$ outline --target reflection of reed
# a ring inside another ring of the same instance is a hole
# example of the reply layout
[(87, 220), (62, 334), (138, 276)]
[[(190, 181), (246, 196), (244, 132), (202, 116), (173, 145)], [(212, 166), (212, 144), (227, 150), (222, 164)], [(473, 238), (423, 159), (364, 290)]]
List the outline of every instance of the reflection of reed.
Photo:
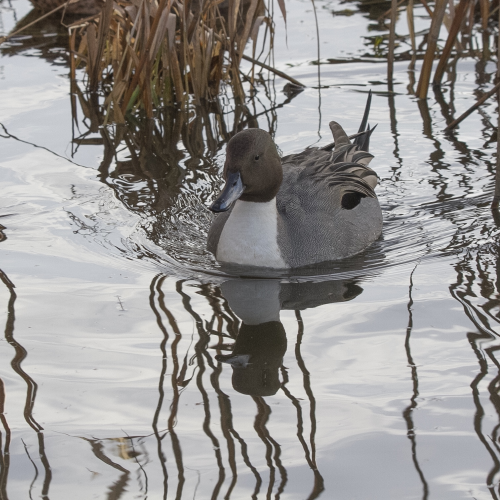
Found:
[[(477, 344), (481, 341), (485, 339), (485, 335), (475, 335), (469, 332), (468, 337), (472, 348), (478, 360), (479, 368), (479, 372), (470, 385), (471, 385), (473, 399), (476, 410), (474, 417), (474, 429), (479, 439), (491, 457), (493, 465), (486, 478), (486, 484), (494, 499), (499, 499), (494, 489), (495, 481), (495, 477), (500, 470), (500, 462), (498, 454), (499, 449), (497, 443), (492, 443), (488, 437), (487, 433), (485, 434), (482, 428), (482, 422), (485, 414), (480, 397), (479, 385), (488, 373), (488, 363)], [(499, 409), (498, 402), (493, 400), (492, 386), (489, 383), (488, 388), (490, 392), (490, 399), (498, 413)], [(491, 354), (491, 349), (485, 349), (491, 359)], [(491, 339), (488, 334), (486, 338)], [(497, 376), (494, 380), (499, 380)], [(495, 447), (497, 451), (495, 454)]]
[[(486, 164), (490, 172), (494, 172), (494, 165), (482, 149), (473, 149), (468, 147), (466, 143), (457, 139), (456, 129), (446, 132), (444, 137), (458, 153), (457, 161), (464, 167), (464, 178), (468, 172), (477, 174), (474, 164)], [(449, 63), (448, 85), (449, 91), (449, 97), (447, 102), (440, 86), (434, 86), (434, 92), (435, 98), (440, 107), (441, 113), (447, 125), (453, 121), (455, 110), (455, 86), (457, 78), (457, 65), (460, 59), (458, 55)], [(433, 137), (432, 128), (432, 122), (426, 101), (419, 101), (419, 106), (424, 122), (424, 133), (432, 140), (436, 148), (435, 157), (430, 160), (441, 162), (444, 154), (441, 149), (441, 144)], [(486, 71), (487, 67), (485, 59), (479, 59), (476, 64), (476, 81), (477, 87), (473, 92), (478, 101), (486, 93), (484, 87), (492, 80), (493, 74)], [(491, 122), (483, 108), (479, 108), (478, 112), (482, 117), (483, 127), (481, 133), (486, 142), (484, 148), (491, 142), (496, 142), (495, 127)], [(464, 182), (469, 186), (471, 182), (467, 177)]]
[(168, 429), (171, 440), (173, 451), (178, 472), (178, 481), (176, 495), (176, 499), (182, 498), (182, 493), (185, 481), (184, 466), (182, 456), (182, 452), (179, 439), (175, 430), (175, 426), (177, 422), (177, 415), (179, 407), (180, 395), (179, 382), (179, 364), (177, 347), (182, 337), (182, 335), (176, 324), (174, 317), (167, 308), (163, 297), (159, 302), (161, 308), (168, 318), (171, 327), (175, 336), (171, 346), (171, 355), (173, 367), (171, 376), (172, 396), (172, 402), (170, 408), (170, 414), (168, 420)]
[(35, 470), (35, 475), (33, 479), (30, 484), (29, 491), (29, 496), (30, 500), (33, 500), (32, 492), (34, 484), (35, 484), (38, 477), (38, 469), (35, 463), (31, 457), (29, 453), (28, 448), (24, 440), (22, 440), (24, 448), (29, 460), (33, 466)]
[[(498, 475), (500, 471), (500, 448), (498, 440), (498, 432), (500, 425), (500, 399), (499, 395), (500, 371), (500, 366), (495, 354), (500, 348), (498, 335), (492, 328), (490, 322), (500, 323), (499, 319), (491, 314), (492, 307), (500, 308), (500, 302), (497, 295), (498, 291), (498, 258), (496, 262), (495, 276), (497, 291), (488, 272), (488, 266), (481, 260), (482, 253), (480, 250), (475, 257), (469, 253), (456, 267), (457, 275), (457, 282), (450, 286), (450, 294), (463, 305), (465, 313), (477, 329), (477, 333), (469, 332), (467, 336), (472, 349), (478, 361), (479, 371), (471, 383), (473, 401), (476, 408), (473, 423), (475, 432), (491, 458), (493, 465), (486, 477), (486, 485), (493, 499), (499, 499)], [(480, 383), (485, 380), (489, 372), (488, 358), (496, 369), (497, 373), (488, 384), (489, 399), (497, 414), (499, 421), (491, 433), (483, 431), (483, 421), (485, 413), (481, 399), (479, 387)], [(486, 303), (478, 306), (473, 303), (479, 297), (486, 299)], [(475, 285), (480, 287), (480, 294), (476, 293), (474, 289)], [(485, 262), (490, 256), (488, 249), (485, 253), (486, 257)], [(477, 273), (471, 265), (475, 261)]]
[(443, 162), (445, 155), (440, 142), (433, 133), (433, 125), (427, 100), (419, 99), (418, 104), (423, 123), (423, 135), (432, 142), (433, 146), (429, 158), (429, 163), (432, 167), (432, 170), (438, 175), (439, 181), (443, 180), (441, 183), (433, 179), (429, 180), (431, 184), (441, 184), (442, 188), (437, 196), (440, 201), (444, 200), (445, 196), (448, 197), (445, 192), (448, 185), (440, 171), (440, 169), (445, 169), (449, 166)]
[(89, 442), (94, 456), (105, 464), (120, 472), (121, 474), (118, 479), (109, 488), (108, 494), (107, 496), (108, 500), (118, 500), (126, 490), (126, 487), (130, 479), (130, 472), (119, 464), (110, 459), (106, 454), (102, 440), (82, 438)]
[[(231, 470), (233, 475), (231, 483), (224, 498), (228, 499), (237, 482), (236, 455), (234, 442), (230, 437), (232, 436), (239, 444), (243, 461), (255, 477), (255, 486), (251, 498), (256, 500), (262, 484), (262, 479), (256, 467), (251, 463), (248, 452), (248, 447), (245, 441), (234, 428), (233, 423), (231, 404), (230, 398), (220, 389), (219, 381), (217, 376), (215, 389), (216, 389), (221, 407), (221, 418), (222, 430), (228, 444)], [(237, 336), (239, 321), (230, 309), (226, 299), (222, 296), (219, 288), (215, 288), (204, 285), (200, 291), (207, 300), (214, 314), (212, 320), (209, 325), (211, 333), (219, 337), (218, 350), (218, 354), (220, 354), (220, 349), (223, 338), (222, 328), (224, 320), (226, 322), (228, 335), (231, 339)], [(217, 331), (213, 330), (212, 325), (215, 320), (217, 320)], [(219, 362), (217, 369), (219, 375), (222, 368)]]
[(149, 298), (150, 306), (156, 318), (157, 325), (164, 336), (160, 344), (160, 348), (162, 355), (162, 363), (158, 387), (159, 397), (156, 410), (154, 414), (152, 425), (153, 430), (157, 443), (157, 452), (163, 475), (163, 500), (166, 500), (168, 489), (168, 471), (166, 465), (166, 458), (162, 448), (162, 440), (166, 434), (161, 435), (158, 427), (158, 423), (165, 395), (164, 388), (164, 383), (167, 367), (167, 356), (166, 347), (169, 337), (168, 332), (163, 324), (161, 316), (157, 309), (155, 301), (155, 295), (162, 297), (161, 284), (165, 277), (155, 276), (150, 287), (150, 294)]
[(210, 305), (214, 313), (214, 321), (217, 317), (219, 329), (214, 333), (221, 337), (221, 331), (223, 322), (226, 321), (228, 336), (234, 339), (237, 336), (240, 323), (238, 318), (234, 314), (229, 307), (227, 300), (223, 297), (219, 288), (210, 288), (204, 287), (202, 291)]
[[(221, 429), (227, 444), (228, 450), (228, 459), (232, 475), (232, 479), (224, 498), (229, 499), (232, 491), (236, 485), (238, 476), (236, 463), (235, 438), (241, 446), (241, 451), (244, 462), (254, 475), (256, 479), (256, 489), (252, 497), (256, 499), (262, 480), (258, 472), (251, 463), (248, 455), (247, 446), (245, 442), (234, 428), (230, 398), (221, 390), (219, 382), (219, 377), (222, 370), (221, 362), (216, 367), (211, 360), (211, 366), (214, 371), (211, 378), (213, 387), (217, 393), (221, 415)], [(201, 293), (206, 298), (212, 309), (214, 315), (211, 323), (217, 319), (218, 328), (215, 332), (211, 327), (209, 331), (219, 336), (218, 351), (220, 355), (220, 348), (222, 341), (222, 332), (223, 318), (227, 324), (227, 330), (230, 337), (236, 336), (238, 321), (228, 306), (227, 302), (220, 294), (220, 289), (216, 295), (211, 288), (205, 285), (201, 287)], [(224, 310), (221, 308), (220, 301), (222, 301)], [(198, 319), (194, 316), (194, 320)]]
[(257, 434), (264, 444), (266, 452), (265, 455), (266, 462), (269, 468), (269, 483), (266, 498), (270, 498), (272, 493), (275, 481), (276, 469), (273, 464), (273, 459), (280, 473), (281, 480), (275, 498), (279, 498), (284, 489), (288, 479), (287, 473), (281, 461), (281, 450), (279, 445), (271, 436), (266, 426), (272, 410), (262, 397), (253, 396), (253, 399), (257, 406), (257, 412), (254, 423), (254, 428)]
[[(145, 467), (149, 462), (149, 455), (145, 446), (143, 442), (143, 437), (138, 438), (137, 444), (141, 446), (141, 451), (136, 451), (136, 445), (133, 438), (127, 435), (128, 440), (130, 443), (132, 453), (131, 455), (135, 461), (139, 468), (138, 472), (138, 481), (140, 489), (146, 500), (148, 496), (149, 484), (149, 479)], [(144, 456), (144, 466), (139, 460), (139, 456)], [(142, 483), (141, 476), (141, 472), (144, 477), (144, 484)]]
[(163, 483), (164, 487), (163, 499), (166, 499), (168, 492), (168, 471), (166, 465), (166, 458), (162, 449), (162, 441), (166, 434), (160, 435), (158, 428), (158, 423), (165, 395), (164, 390), (164, 384), (167, 367), (167, 345), (169, 337), (168, 331), (163, 322), (162, 317), (156, 306), (155, 300), (155, 294), (158, 293), (158, 303), (161, 310), (167, 317), (169, 324), (175, 334), (175, 339), (171, 347), (173, 363), (174, 367), (171, 380), (174, 393), (171, 406), (171, 412), (168, 421), (168, 431), (171, 438), (178, 474), (178, 485), (176, 498), (180, 498), (185, 480), (184, 475), (184, 467), (182, 459), (182, 451), (176, 434), (174, 428), (180, 394), (177, 385), (178, 364), (176, 345), (180, 341), (181, 335), (174, 317), (165, 304), (165, 297), (161, 287), (166, 277), (155, 276), (150, 288), (150, 305), (156, 317), (158, 325), (164, 336), (160, 346), (162, 354), (162, 367), (158, 386), (159, 394), (159, 399), (154, 416), (152, 425), (155, 436), (157, 440), (157, 450), (163, 473), (164, 479)]
[[(230, 348), (225, 342), (238, 336), (239, 320), (234, 314), (219, 288), (212, 285), (194, 285), (198, 295), (204, 298), (209, 306), (210, 315), (208, 320), (203, 320), (193, 302), (193, 297), (186, 291), (186, 280), (178, 281), (175, 286), (176, 293), (181, 297), (183, 308), (193, 318), (197, 335), (194, 344), (194, 356), (188, 357), (189, 346), (184, 353), (179, 353), (185, 337), (173, 313), (167, 306), (164, 288), (167, 284), (166, 276), (155, 276), (150, 287), (150, 305), (163, 336), (160, 346), (162, 361), (158, 387), (159, 396), (152, 424), (158, 456), (163, 474), (163, 499), (165, 500), (172, 480), (167, 470), (168, 454), (164, 448), (165, 437), (169, 433), (177, 471), (177, 485), (174, 497), (181, 500), (186, 494), (186, 457), (182, 450), (183, 434), (175, 431), (183, 391), (189, 387), (200, 395), (203, 414), (199, 424), (213, 451), (214, 464), (217, 468), (216, 476), (210, 486), (212, 499), (220, 498), (231, 499), (238, 482), (238, 458), (255, 478), (251, 498), (256, 500), (262, 492), (263, 482), (262, 472), (252, 462), (248, 445), (244, 437), (234, 428), (232, 404), (229, 395), (222, 390), (220, 383), (223, 364), (217, 361), (222, 352)], [(296, 347), (296, 359), (303, 376), (303, 385), (310, 404), (311, 433), (308, 442), (304, 435), (304, 421), (300, 402), (286, 386), (288, 379), (285, 369), (281, 368), (283, 375), (282, 389), (297, 410), (297, 435), (308, 463), (314, 473), (314, 485), (308, 499), (316, 499), (324, 489), (324, 481), (317, 468), (315, 440), (316, 429), (315, 410), (316, 402), (312, 392), (310, 376), (300, 352), (305, 327), (297, 311), (299, 329)], [(256, 410), (253, 429), (264, 446), (263, 460), (268, 471), (265, 497), (279, 499), (284, 493), (288, 480), (288, 473), (283, 463), (281, 445), (271, 434), (269, 427), (271, 408), (262, 396), (252, 395)], [(162, 432), (160, 421), (166, 394), (165, 382), (170, 386), (171, 402), (167, 419), (167, 430)], [(214, 411), (221, 416), (217, 426), (214, 419)], [(168, 359), (172, 375), (167, 380)], [(212, 390), (217, 399), (216, 409), (211, 395)], [(217, 353), (216, 361), (209, 349), (214, 349)], [(211, 386), (207, 388), (207, 376)], [(222, 433), (222, 439), (216, 435)]]
[(417, 446), (415, 428), (413, 420), (413, 412), (417, 405), (417, 399), (419, 395), (417, 367), (411, 354), (410, 340), (413, 327), (413, 316), (412, 312), (413, 300), (412, 296), (413, 284), (413, 277), (416, 267), (416, 265), (410, 276), (408, 311), (408, 325), (406, 330), (405, 343), (405, 348), (408, 364), (411, 368), (411, 375), (413, 386), (413, 393), (408, 406), (403, 412), (403, 416), (407, 426), (407, 436), (411, 443), (412, 457), (413, 462), (418, 475), (422, 483), (423, 489), (423, 500), (427, 500), (429, 493), (428, 484), (419, 463), (417, 456)]
[[(144, 498), (148, 498), (148, 477), (145, 467), (149, 462), (148, 454), (143, 442), (144, 436), (128, 436), (126, 437), (100, 439), (81, 437), (79, 438), (89, 443), (93, 455), (101, 462), (120, 473), (119, 477), (108, 488), (106, 498), (109, 500), (118, 500), (129, 491), (128, 489), (131, 479), (131, 471), (118, 463), (109, 456), (114, 455), (123, 460), (134, 460), (138, 467), (137, 472), (137, 482)], [(142, 464), (138, 457), (145, 457)], [(135, 440), (141, 449), (137, 451)], [(142, 482), (141, 475), (144, 475), (144, 483)]]
[(393, 173), (393, 178), (395, 181), (399, 177), (402, 166), (402, 159), (400, 155), (399, 138), (399, 133), (397, 129), (396, 109), (394, 95), (391, 91), (388, 95), (388, 100), (390, 115), (390, 121), (391, 133), (393, 137), (394, 143), (394, 147), (393, 154), (397, 161), (398, 165), (398, 171), (397, 178)]
[(232, 429), (232, 433), (241, 446), (241, 453), (243, 460), (245, 464), (251, 471), (256, 479), (255, 484), (254, 490), (251, 496), (252, 500), (257, 500), (260, 489), (262, 485), (262, 479), (256, 467), (252, 465), (248, 453), (248, 447), (246, 443), (236, 431)]
[[(259, 127), (258, 117), (267, 118), (267, 129), (273, 136), (277, 126), (277, 110), (291, 101), (298, 93), (288, 92), (283, 102), (276, 103), (276, 91), (272, 89), (273, 79), (260, 81), (268, 103), (262, 102), (257, 93), (243, 103), (230, 100), (224, 94), (213, 101), (184, 109), (169, 107), (158, 110), (155, 120), (141, 120), (132, 116), (125, 126), (107, 126), (103, 110), (93, 94), (86, 95), (73, 83), (72, 104), (73, 125), (86, 130), (73, 140), (73, 156), (82, 145), (103, 145), (103, 159), (99, 168), (101, 180), (115, 190), (118, 197), (129, 210), (142, 212), (152, 210), (159, 215), (171, 205), (180, 192), (181, 186), (185, 187), (187, 176), (193, 184), (203, 176), (203, 171), (213, 168), (213, 159), (234, 134), (248, 127)], [(131, 187), (130, 183), (134, 183), (146, 181), (147, 186), (138, 191), (136, 186)], [(77, 99), (84, 116), (78, 117)], [(127, 151), (129, 159), (124, 160), (123, 150)], [(118, 182), (125, 177), (128, 182)], [(199, 193), (204, 201), (205, 193)]]
[[(184, 292), (182, 287), (183, 281), (179, 281), (176, 286), (176, 290), (182, 298), (182, 302), (185, 310), (194, 318), (199, 337), (198, 341), (195, 345), (196, 358), (198, 363), (198, 371), (196, 379), (196, 385), (202, 397), (204, 413), (204, 420), (202, 426), (204, 432), (211, 441), (219, 471), (218, 480), (214, 487), (212, 495), (213, 499), (217, 498), (225, 478), (225, 469), (223, 463), (221, 450), (219, 441), (211, 429), (211, 417), (210, 402), (208, 394), (203, 384), (203, 375), (206, 369), (205, 358), (208, 364), (213, 371), (210, 377), (213, 386), (219, 397), (219, 405), (221, 402), (221, 397), (222, 392), (219, 387), (218, 380), (220, 373), (220, 368), (216, 370), (212, 358), (206, 350), (208, 346), (210, 338), (203, 326), (203, 322), (201, 318), (194, 310), (191, 305), (191, 298)], [(236, 477), (236, 467), (234, 461), (234, 444), (231, 437), (226, 428), (222, 431), (229, 445), (228, 449), (230, 464), (233, 474), (233, 482)], [(228, 423), (226, 419), (222, 418), (221, 421), (222, 426)], [(221, 417), (223, 414), (221, 407)]]
[(227, 492), (224, 498), (229, 498), (232, 490), (235, 487), (238, 475), (236, 467), (236, 459), (234, 442), (231, 431), (233, 427), (231, 407), (228, 396), (223, 393), (220, 387), (219, 379), (222, 369), (221, 364), (215, 365), (212, 356), (206, 351), (210, 339), (209, 335), (203, 326), (203, 322), (201, 318), (194, 310), (191, 305), (191, 299), (182, 289), (182, 282), (178, 282), (177, 287), (177, 291), (181, 296), (184, 307), (188, 313), (192, 316), (196, 323), (199, 339), (195, 346), (196, 355), (199, 369), (196, 383), (203, 398), (205, 417), (203, 424), (203, 430), (212, 442), (219, 471), (219, 479), (213, 490), (212, 498), (217, 498), (225, 478), (225, 472), (219, 442), (211, 430), (210, 425), (211, 416), (208, 395), (202, 383), (202, 376), (205, 369), (204, 357), (212, 371), (210, 377), (210, 381), (217, 395), (221, 417), (221, 430), (227, 445), (229, 466), (232, 474), (232, 478)]
[(313, 490), (308, 498), (311, 499), (316, 498), (324, 490), (324, 480), (317, 468), (316, 461), (316, 447), (315, 443), (316, 425), (316, 418), (315, 414), (316, 408), (316, 402), (311, 385), (310, 374), (305, 365), (300, 349), (304, 332), (304, 326), (300, 311), (295, 312), (297, 318), (298, 328), (297, 340), (295, 349), (295, 353), (298, 365), (303, 374), (303, 385), (310, 403), (310, 414), (311, 430), (310, 435), (311, 461), (313, 465), (314, 477), (315, 478)]
[(315, 416), (316, 402), (312, 390), (310, 379), (310, 374), (305, 365), (300, 349), (304, 332), (304, 326), (300, 311), (296, 310), (295, 313), (298, 325), (297, 342), (296, 340), (295, 353), (297, 363), (303, 374), (303, 383), (305, 390), (310, 402), (310, 416), (311, 422), (310, 445), (310, 449), (306, 442), (303, 434), (304, 430), (304, 424), (302, 410), (299, 400), (293, 395), (286, 386), (288, 382), (288, 374), (284, 366), (282, 369), (283, 382), (281, 387), (286, 396), (289, 398), (296, 409), (297, 415), (297, 436), (304, 450), (306, 460), (314, 475), (314, 482), (313, 489), (307, 500), (312, 500), (318, 497), (324, 490), (324, 480), (318, 469), (316, 461), (315, 432), (316, 434), (316, 420)]
[[(22, 361), (27, 357), (27, 352), (25, 348), (14, 339), (15, 310), (14, 306), (17, 296), (14, 289), (14, 285), (3, 271), (0, 269), (0, 279), (8, 289), (10, 294), (7, 311), (7, 320), (5, 330), (5, 338), (10, 345), (14, 348), (15, 354), (11, 362), (12, 369), (26, 382), (27, 388), (27, 392), (24, 410), (24, 417), (27, 423), (37, 433), (39, 456), (44, 469), (44, 478), (41, 495), (44, 500), (48, 498), (49, 489), (52, 477), (52, 473), (45, 450), (44, 434), (40, 431), (44, 430), (33, 417), (33, 411), (38, 387), (36, 383), (21, 367)], [(0, 492), (6, 490), (7, 484), (7, 477), (8, 467), (2, 469), (2, 480)], [(3, 391), (3, 402), (5, 399), (5, 391)], [(2, 420), (5, 430), (6, 421)], [(5, 451), (3, 461), (5, 462)], [(4, 418), (2, 410), (2, 417)]]
[(8, 500), (7, 491), (7, 481), (10, 463), (10, 452), (11, 432), (4, 413), (5, 405), (5, 386), (3, 380), (0, 378), (0, 420), (5, 432), (5, 443), (3, 444), (2, 434), (0, 431), (0, 500)]

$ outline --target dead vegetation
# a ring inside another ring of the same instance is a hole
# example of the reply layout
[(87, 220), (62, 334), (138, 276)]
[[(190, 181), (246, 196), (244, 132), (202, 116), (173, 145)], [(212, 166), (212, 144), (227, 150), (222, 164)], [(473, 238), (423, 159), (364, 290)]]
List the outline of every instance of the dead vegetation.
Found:
[[(269, 58), (273, 45), (273, 20), (263, 0), (232, 1), (212, 0), (151, 0), (105, 0), (101, 14), (70, 25), (71, 73), (72, 82), (77, 82), (77, 68), (85, 68), (85, 84), (91, 92), (98, 92), (104, 97), (105, 122), (125, 123), (126, 112), (143, 109), (147, 118), (152, 118), (156, 108), (173, 105), (182, 107), (191, 102), (196, 105), (214, 99), (221, 91), (222, 86), (237, 100), (241, 101), (244, 95), (240, 65), (245, 46), (251, 39), (254, 57)], [(261, 35), (260, 53), (256, 55), (259, 32)], [(278, 4), (286, 17), (283, 0)], [(255, 75), (252, 70), (249, 79), (252, 85)]]
[[(486, 60), (491, 56), (491, 35), (498, 31), (498, 0), (460, 0), (457, 4), (452, 0), (436, 0), (433, 5), (429, 5), (426, 0), (421, 0), (430, 18), (430, 24), (424, 35), (423, 42), (417, 47), (414, 19), (414, 1), (410, 0), (404, 5), (405, 0), (392, 0), (391, 8), (380, 16), (379, 21), (384, 24), (390, 17), (387, 28), (389, 31), (387, 48), (388, 68), (387, 76), (390, 90), (392, 90), (393, 72), (393, 65), (395, 58), (395, 47), (402, 38), (409, 38), (411, 45), (409, 56), (411, 60), (409, 70), (414, 71), (416, 58), (423, 58), (415, 94), (418, 98), (427, 99), (429, 87), (440, 85), (451, 58), (478, 57), (478, 48), (473, 46), (473, 31), (478, 31), (482, 38), (482, 47), (480, 57)], [(395, 32), (395, 27), (398, 15), (406, 12), (409, 35), (405, 37), (398, 37)], [(447, 32), (444, 46), (440, 44), (439, 35), (443, 24)], [(437, 58), (438, 64), (432, 77), (433, 65)]]

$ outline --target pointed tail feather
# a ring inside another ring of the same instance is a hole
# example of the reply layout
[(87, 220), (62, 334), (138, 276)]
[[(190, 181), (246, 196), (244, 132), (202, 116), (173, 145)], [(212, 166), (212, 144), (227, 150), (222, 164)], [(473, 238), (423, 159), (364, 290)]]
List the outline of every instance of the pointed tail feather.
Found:
[(338, 150), (342, 145), (350, 144), (350, 140), (353, 139), (352, 144), (356, 145), (358, 149), (369, 153), (369, 145), (370, 137), (377, 126), (376, 124), (371, 130), (369, 125), (366, 129), (370, 108), (371, 107), (372, 93), (370, 89), (368, 96), (362, 120), (357, 134), (350, 136), (347, 135), (339, 124), (333, 121), (329, 123), (335, 141), (319, 149), (326, 151)]
[[(362, 121), (359, 128), (358, 133), (363, 132), (365, 131), (368, 119), (371, 104), (372, 94), (371, 90), (370, 89), (368, 96)], [(360, 147), (362, 142), (363, 144), (365, 135), (356, 138), (353, 142), (356, 145), (362, 149), (364, 149)]]
[(359, 136), (360, 141), (361, 139), (361, 144), (359, 144), (359, 149), (366, 152), (369, 152), (369, 146), (370, 138), (373, 132), (377, 126), (379, 124), (377, 124), (372, 128), (370, 130), (370, 126), (369, 123), (365, 134)]

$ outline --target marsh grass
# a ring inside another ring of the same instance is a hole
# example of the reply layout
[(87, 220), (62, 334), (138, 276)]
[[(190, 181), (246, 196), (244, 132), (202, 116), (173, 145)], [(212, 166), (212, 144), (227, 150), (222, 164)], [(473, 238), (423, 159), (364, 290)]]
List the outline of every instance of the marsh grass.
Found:
[[(492, 37), (496, 44), (496, 57), (497, 69), (494, 87), (487, 92), (483, 92), (476, 102), (456, 119), (448, 119), (444, 133), (453, 134), (453, 129), (491, 97), (495, 96), (500, 104), (500, 2), (496, 0), (460, 0), (457, 4), (452, 0), (436, 0), (432, 10), (425, 0), (421, 0), (431, 18), (429, 29), (424, 38), (425, 51), (418, 81), (416, 92), (413, 91), (414, 78), (410, 78), (409, 92), (415, 94), (419, 99), (419, 107), (425, 103), (430, 85), (434, 61), (439, 60), (432, 79), (432, 87), (437, 95), (441, 92), (440, 88), (445, 73), (450, 65), (450, 58), (453, 66), (462, 58), (472, 57), (485, 62), (492, 59), (493, 51), (491, 47)], [(392, 0), (391, 8), (379, 17), (379, 22), (384, 23), (384, 19), (390, 15), (388, 54), (388, 69), (387, 76), (389, 91), (392, 92), (392, 71), (396, 41), (395, 30), (397, 13), (401, 9), (406, 9), (409, 35), (411, 42), (411, 61), (408, 69), (410, 74), (414, 74), (417, 55), (422, 50), (422, 45), (417, 49), (413, 10), (413, 0), (409, 0), (407, 6), (401, 8), (403, 1)], [(497, 140), (497, 159), (495, 185), (495, 193), (492, 204), (492, 210), (498, 210), (500, 201), (500, 147)], [(443, 47), (439, 48), (439, 36), (443, 23), (448, 33)], [(474, 47), (473, 34), (481, 34), (482, 48)], [(498, 122), (500, 127), (500, 107)]]
[[(105, 0), (102, 13), (70, 25), (71, 79), (76, 82), (76, 70), (82, 66), (85, 70), (85, 87), (92, 92), (99, 92), (104, 98), (105, 122), (124, 123), (127, 112), (143, 109), (147, 118), (152, 118), (156, 109), (165, 106), (184, 106), (189, 102), (198, 105), (219, 95), (222, 85), (228, 86), (234, 98), (241, 101), (244, 95), (240, 65), (246, 43), (251, 39), (254, 57), (269, 58), (273, 46), (274, 26), (269, 9), (262, 0), (235, 0), (226, 2), (219, 0), (158, 0)], [(262, 42), (258, 53), (258, 32), (262, 33)], [(256, 76), (253, 69), (249, 77), (251, 85)], [(286, 17), (283, 0), (278, 4)]]
[[(388, 77), (389, 90), (392, 90), (392, 67), (395, 59), (410, 59), (409, 71), (414, 71), (416, 59), (423, 59), (418, 78), (417, 91), (410, 88), (410, 92), (422, 99), (427, 99), (429, 87), (439, 87), (451, 59), (471, 57), (487, 60), (493, 55), (490, 47), (492, 35), (498, 41), (498, 0), (460, 0), (456, 3), (452, 0), (437, 0), (430, 6), (426, 0), (421, 0), (429, 16), (429, 28), (424, 32), (416, 33), (414, 25), (414, 0), (392, 0), (391, 8), (386, 11), (378, 18), (378, 22), (389, 31), (388, 35), (381, 37), (383, 41), (387, 40), (386, 49), (379, 51), (381, 56), (388, 58)], [(408, 35), (396, 35), (395, 30), (397, 16), (406, 11)], [(408, 52), (396, 54), (395, 48), (407, 39), (412, 46)], [(480, 33), (482, 40), (482, 47), (474, 46), (474, 35)], [(443, 46), (439, 35), (443, 24), (447, 33)], [(423, 41), (417, 45), (417, 35), (424, 35)], [(433, 76), (433, 63), (437, 58), (438, 64)]]

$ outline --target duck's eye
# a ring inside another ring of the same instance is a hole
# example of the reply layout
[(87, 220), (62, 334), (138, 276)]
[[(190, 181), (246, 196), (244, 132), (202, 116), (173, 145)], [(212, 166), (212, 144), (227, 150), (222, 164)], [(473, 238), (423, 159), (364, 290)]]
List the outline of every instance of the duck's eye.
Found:
[(258, 155), (257, 154), (254, 158), (255, 160), (259, 160), (260, 156)]

